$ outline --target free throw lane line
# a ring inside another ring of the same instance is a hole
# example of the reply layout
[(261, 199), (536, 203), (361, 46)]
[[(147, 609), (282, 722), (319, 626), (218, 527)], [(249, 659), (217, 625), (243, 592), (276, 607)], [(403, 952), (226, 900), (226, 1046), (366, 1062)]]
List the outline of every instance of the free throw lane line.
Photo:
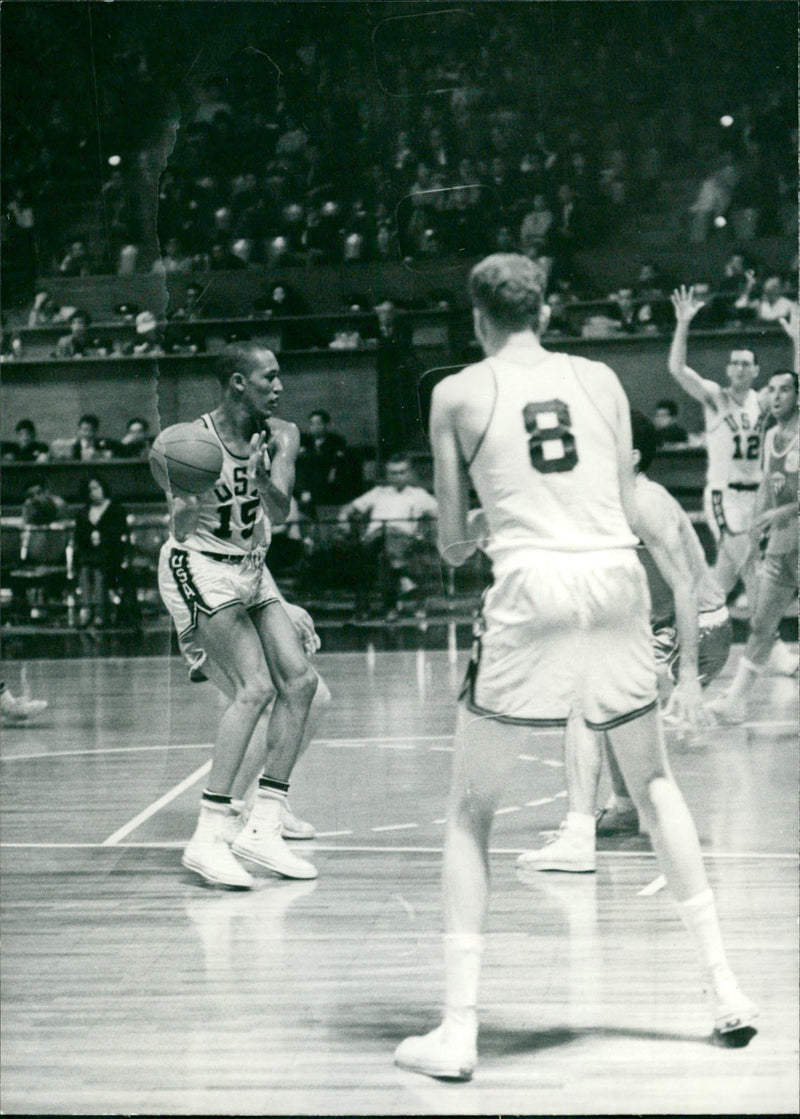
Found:
[(115, 846), (143, 823), (157, 813), (162, 808), (175, 799), (199, 780), (210, 770), (213, 761), (210, 759), (183, 780), (103, 841), (102, 846)]

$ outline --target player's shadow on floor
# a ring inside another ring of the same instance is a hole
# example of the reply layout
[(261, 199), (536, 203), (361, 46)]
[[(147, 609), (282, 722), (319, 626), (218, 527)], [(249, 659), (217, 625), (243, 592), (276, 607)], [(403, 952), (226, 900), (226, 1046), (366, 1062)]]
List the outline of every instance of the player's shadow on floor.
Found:
[[(536, 1053), (559, 1048), (587, 1038), (618, 1038), (630, 1040), (655, 1041), (698, 1044), (711, 1042), (711, 1037), (700, 1037), (696, 1033), (608, 1027), (552, 1027), (540, 1029), (513, 1028), (487, 1023), (480, 1026), (478, 1045), (481, 1058), (494, 1058)], [(424, 1034), (437, 1024), (436, 1014), (417, 1017), (407, 1016), (399, 1023), (385, 1024), (397, 1008), (385, 1007), (379, 1021), (371, 1022), (362, 1018), (358, 1024), (342, 1024), (338, 1029), (354, 1039), (380, 1041), (393, 1048), (407, 1036)]]

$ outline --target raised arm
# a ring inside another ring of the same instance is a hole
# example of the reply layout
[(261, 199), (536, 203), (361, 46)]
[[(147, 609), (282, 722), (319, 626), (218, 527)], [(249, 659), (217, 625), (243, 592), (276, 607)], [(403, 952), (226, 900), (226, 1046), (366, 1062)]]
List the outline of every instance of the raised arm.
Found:
[(694, 297), (694, 288), (682, 285), (672, 293), (671, 300), (676, 314), (676, 324), (670, 350), (668, 367), (670, 374), (686, 392), (705, 406), (716, 410), (719, 405), (721, 389), (717, 383), (703, 378), (687, 365), (688, 332), (691, 321), (705, 304)]
[(251, 440), (248, 470), (258, 490), (264, 512), (274, 526), (285, 522), (289, 514), (295, 478), (295, 466), (300, 443), (298, 430), (295, 424), (280, 420), (272, 420), (269, 442), (263, 432), (253, 436)]

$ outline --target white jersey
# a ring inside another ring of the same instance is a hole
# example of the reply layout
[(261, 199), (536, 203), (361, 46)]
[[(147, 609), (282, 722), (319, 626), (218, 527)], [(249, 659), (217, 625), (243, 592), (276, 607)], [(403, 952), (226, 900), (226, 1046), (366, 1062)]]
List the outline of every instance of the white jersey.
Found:
[(763, 420), (757, 392), (750, 388), (743, 404), (738, 404), (729, 389), (723, 389), (721, 395), (721, 410), (704, 409), (708, 463), (706, 488), (713, 490), (723, 490), (729, 487), (755, 490), (761, 479)]
[(486, 516), (489, 529), (488, 554), (494, 562), (534, 548), (576, 552), (631, 548), (637, 545), (622, 508), (618, 472), (618, 423), (629, 405), (618, 379), (607, 366), (583, 358), (518, 347), (480, 363), (490, 369), (494, 382), (494, 405), (486, 428), (468, 467)]
[(247, 554), (260, 546), (268, 546), (271, 538), (271, 526), (265, 514), (257, 491), (247, 478), (248, 457), (235, 454), (228, 449), (217, 431), (211, 416), (205, 413), (200, 421), (216, 439), (222, 451), (223, 463), (220, 477), (214, 488), (201, 496), (200, 514), (197, 528), (182, 541), (180, 547), (208, 553), (227, 555)]

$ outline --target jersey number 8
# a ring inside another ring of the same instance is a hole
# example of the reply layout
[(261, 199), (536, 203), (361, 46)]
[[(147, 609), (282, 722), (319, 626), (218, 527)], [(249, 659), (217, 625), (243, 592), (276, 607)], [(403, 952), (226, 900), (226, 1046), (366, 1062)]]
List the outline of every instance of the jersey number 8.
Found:
[(532, 465), (539, 473), (569, 472), (579, 463), (575, 439), (571, 431), (569, 407), (562, 401), (556, 399), (545, 402), (527, 404), (523, 410), (523, 417), (526, 430), (529, 435), (529, 452)]

